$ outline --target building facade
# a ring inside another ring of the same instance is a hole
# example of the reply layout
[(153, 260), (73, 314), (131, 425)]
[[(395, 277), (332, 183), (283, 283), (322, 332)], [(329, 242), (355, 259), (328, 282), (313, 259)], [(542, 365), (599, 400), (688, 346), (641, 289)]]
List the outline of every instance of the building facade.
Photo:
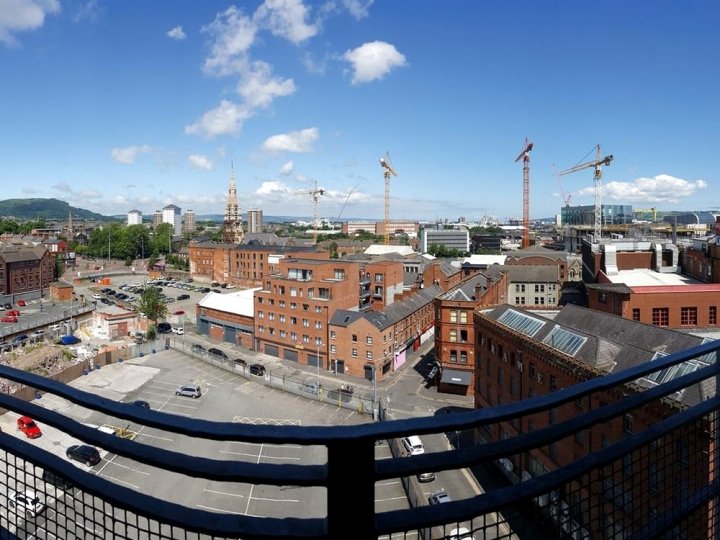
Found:
[(194, 232), (196, 229), (196, 213), (190, 209), (185, 212), (183, 222), (183, 232)]
[(222, 242), (228, 244), (238, 244), (242, 242), (244, 235), (242, 218), (242, 214), (238, 204), (235, 179), (234, 174), (234, 170), (231, 166), (231, 172), (229, 182), (227, 201), (225, 209), (222, 231)]
[(436, 245), (443, 246), (448, 249), (455, 249), (461, 252), (465, 253), (470, 251), (470, 239), (468, 230), (444, 229), (422, 229), (420, 232), (420, 243), (419, 250), (423, 253), (427, 253), (429, 249), (432, 245)]
[[(594, 225), (595, 219), (595, 209), (594, 205), (585, 205), (583, 206), (564, 206), (561, 210), (561, 221), (562, 225), (585, 225), (590, 226)], [(617, 225), (632, 224), (633, 220), (633, 213), (631, 205), (607, 205), (603, 204), (601, 207), (601, 223), (604, 225)]]
[(138, 210), (130, 210), (127, 215), (127, 225), (129, 226), (142, 224), (142, 212)]
[(55, 256), (44, 247), (26, 248), (12, 248), (8, 247), (0, 251), (0, 294), (9, 295), (18, 294), (48, 288), (55, 278)]
[(560, 267), (556, 265), (507, 265), (500, 268), (508, 273), (508, 283), (507, 300), (509, 304), (536, 308), (557, 307), (560, 295), (561, 287)]
[(248, 233), (263, 233), (263, 211), (260, 209), (248, 209), (247, 214), (247, 223)]
[(171, 225), (173, 229), (173, 234), (176, 236), (180, 236), (182, 232), (181, 208), (173, 204), (169, 204), (163, 208), (162, 213), (162, 222), (167, 223)]
[(159, 225), (163, 223), (163, 211), (161, 210), (155, 210), (154, 214), (153, 215), (153, 228), (157, 228)]

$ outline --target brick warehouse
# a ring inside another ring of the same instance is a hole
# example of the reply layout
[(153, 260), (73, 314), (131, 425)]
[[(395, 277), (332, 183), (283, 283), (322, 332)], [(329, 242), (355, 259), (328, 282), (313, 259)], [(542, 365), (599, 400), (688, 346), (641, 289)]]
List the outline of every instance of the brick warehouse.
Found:
[(44, 247), (26, 248), (17, 249), (11, 247), (0, 250), (0, 294), (8, 295), (40, 290), (49, 287), (55, 278), (55, 256)]
[[(703, 342), (703, 338), (668, 329), (652, 326), (568, 304), (553, 321), (514, 306), (502, 305), (493, 310), (475, 310), (475, 408), (485, 408), (530, 398), (648, 361), (659, 356), (693, 347)], [(613, 537), (614, 526), (642, 527), (659, 514), (672, 508), (678, 498), (690, 496), (697, 482), (708, 477), (712, 463), (699, 459), (690, 471), (688, 455), (706, 456), (712, 440), (710, 425), (690, 425), (687, 431), (652, 451), (643, 449), (623, 459), (623, 467), (604, 479), (600, 489), (588, 492), (585, 486), (576, 487), (581, 495), (566, 499), (559, 493), (555, 502), (581, 527), (586, 527), (580, 515), (597, 515), (603, 529), (589, 531), (589, 537)], [(501, 469), (516, 483), (568, 464), (660, 421), (667, 415), (668, 408), (675, 410), (700, 402), (715, 394), (715, 389), (705, 383), (685, 389), (682, 394), (606, 422), (531, 452), (508, 456), (500, 460)], [(674, 369), (661, 371), (609, 392), (602, 392), (535, 416), (484, 427), (475, 433), (480, 440), (498, 441), (518, 434), (531, 432), (565, 421), (582, 411), (594, 410), (643, 388), (648, 388), (704, 366), (694, 359)], [(691, 528), (707, 529), (707, 511), (701, 510), (688, 524), (685, 537), (696, 537)], [(633, 501), (645, 500), (655, 510), (644, 516), (633, 513)], [(634, 478), (632, 490), (624, 484), (626, 478)]]

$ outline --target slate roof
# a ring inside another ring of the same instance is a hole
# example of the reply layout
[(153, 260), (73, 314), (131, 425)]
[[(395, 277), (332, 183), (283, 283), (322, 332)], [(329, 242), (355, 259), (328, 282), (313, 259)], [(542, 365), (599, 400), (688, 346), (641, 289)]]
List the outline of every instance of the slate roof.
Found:
[[(669, 354), (697, 346), (704, 342), (703, 338), (675, 330), (649, 325), (606, 313), (576, 306), (571, 304), (566, 305), (555, 318), (551, 320), (526, 310), (505, 304), (483, 314), (496, 321), (508, 310), (513, 310), (543, 322), (542, 327), (531, 338), (541, 343), (557, 326), (587, 340), (574, 355), (575, 360), (582, 362), (599, 370), (609, 373), (620, 371), (650, 361), (656, 353)], [(708, 379), (701, 384), (686, 388), (679, 397), (685, 404), (695, 404), (715, 394), (715, 380)], [(648, 387), (654, 384), (641, 378), (638, 383)]]
[(8, 247), (0, 251), (0, 257), (4, 260), (6, 264), (20, 262), (41, 260), (46, 251), (46, 248), (22, 248), (20, 249)]
[(510, 282), (543, 283), (558, 281), (559, 271), (557, 266), (553, 265), (505, 265), (499, 267), (509, 273), (509, 278)]

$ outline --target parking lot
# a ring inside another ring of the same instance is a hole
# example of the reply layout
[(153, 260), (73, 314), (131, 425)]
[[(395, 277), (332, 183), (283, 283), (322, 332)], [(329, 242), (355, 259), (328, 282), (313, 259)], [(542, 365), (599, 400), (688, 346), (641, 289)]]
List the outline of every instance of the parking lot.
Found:
[[(152, 409), (186, 417), (243, 424), (294, 425), (348, 425), (369, 422), (370, 418), (356, 412), (266, 387), (171, 349), (104, 367), (74, 381), (71, 385), (116, 401), (131, 402), (137, 400), (147, 401)], [(320, 488), (256, 485), (195, 479), (151, 467), (101, 450), (102, 462), (89, 470), (114, 482), (168, 501), (216, 512), (258, 516), (307, 517), (324, 517), (326, 505), (325, 489)], [(321, 464), (326, 462), (325, 447), (257, 444), (226, 441), (209, 441), (166, 432), (140, 425), (130, 425), (72, 404), (47, 393), (37, 403), (87, 424), (119, 428), (135, 434), (135, 440), (155, 447), (222, 460), (239, 460), (257, 463)], [(400, 480), (378, 483), (376, 487), (376, 506), (384, 510), (408, 507)], [(79, 441), (49, 426), (41, 426), (44, 436), (31, 441), (46, 450), (64, 457), (66, 448)], [(202, 390), (201, 398), (177, 396), (174, 391), (183, 384), (198, 384)], [(8, 413), (0, 417), (0, 427), (7, 432), (14, 432), (17, 413)], [(377, 458), (390, 457), (389, 448), (385, 445), (376, 447)]]

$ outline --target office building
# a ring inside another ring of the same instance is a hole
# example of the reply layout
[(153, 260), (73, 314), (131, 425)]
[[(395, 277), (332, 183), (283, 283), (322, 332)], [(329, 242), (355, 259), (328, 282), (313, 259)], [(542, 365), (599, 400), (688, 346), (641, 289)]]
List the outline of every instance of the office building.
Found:
[(142, 212), (138, 210), (130, 210), (127, 215), (127, 226), (142, 224)]

